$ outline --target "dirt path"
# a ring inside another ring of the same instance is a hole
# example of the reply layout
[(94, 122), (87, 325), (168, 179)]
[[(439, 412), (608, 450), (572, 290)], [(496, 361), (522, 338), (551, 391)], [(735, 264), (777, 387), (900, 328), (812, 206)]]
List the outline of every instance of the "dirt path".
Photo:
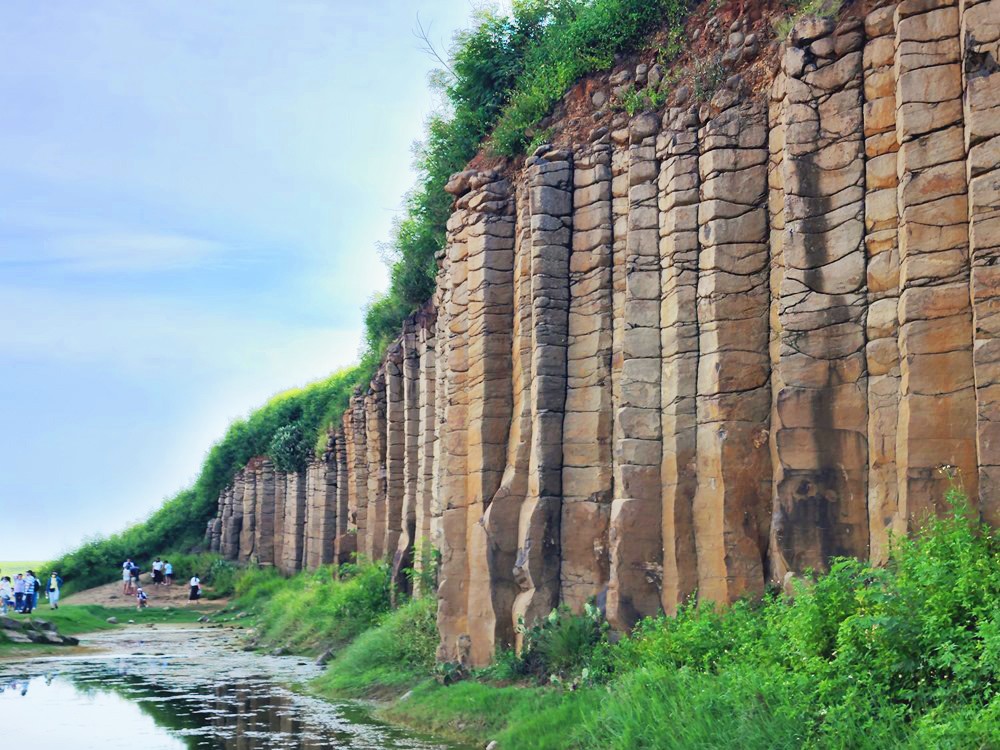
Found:
[[(166, 606), (176, 607), (191, 606), (207, 610), (222, 608), (228, 603), (228, 599), (211, 600), (203, 598), (195, 602), (188, 602), (189, 587), (185, 584), (177, 583), (171, 586), (155, 585), (145, 580), (141, 585), (149, 598), (149, 607)], [(122, 594), (122, 583), (118, 581), (75, 593), (63, 599), (63, 603), (76, 605), (95, 604), (107, 607), (135, 607), (135, 596)], [(207, 587), (203, 587), (203, 591), (208, 591)]]

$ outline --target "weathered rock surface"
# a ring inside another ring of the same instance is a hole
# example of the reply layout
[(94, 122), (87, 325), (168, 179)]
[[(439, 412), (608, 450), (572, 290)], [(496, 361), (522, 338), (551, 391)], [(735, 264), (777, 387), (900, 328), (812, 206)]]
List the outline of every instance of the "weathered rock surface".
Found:
[[(877, 6), (862, 17), (803, 20), (792, 30), (768, 91), (751, 95), (736, 75), (708, 102), (616, 119), (571, 149), (542, 145), (512, 174), (466, 170), (447, 183), (455, 202), (433, 299), (410, 318), (369, 388), (356, 394), (325, 452), (301, 474), (278, 473), (264, 458), (252, 461), (223, 493), (205, 539), (228, 558), (272, 563), (288, 571), (349, 559), (355, 552), (390, 563), (397, 588), (409, 587), (408, 567), (427, 573), (432, 546), (438, 552), (439, 658), (478, 666), (518, 639), (518, 622), (529, 623), (562, 602), (577, 609), (594, 596), (618, 629), (690, 598), (727, 602), (824, 566), (838, 554), (885, 561), (891, 534), (906, 534), (942, 507), (950, 476), (957, 476), (983, 519), (1000, 526), (1000, 117), (1000, 0), (906, 0)], [(661, 78), (663, 70), (623, 71), (610, 82)], [(730, 45), (757, 50), (757, 40), (733, 28)]]

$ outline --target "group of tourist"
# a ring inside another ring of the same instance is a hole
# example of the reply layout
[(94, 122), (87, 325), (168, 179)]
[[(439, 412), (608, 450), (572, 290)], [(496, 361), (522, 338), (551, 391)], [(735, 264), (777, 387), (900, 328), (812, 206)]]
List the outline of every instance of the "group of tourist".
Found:
[(10, 612), (22, 614), (29, 614), (38, 607), (39, 595), (44, 591), (49, 603), (50, 609), (58, 609), (60, 593), (63, 582), (57, 572), (52, 572), (47, 581), (38, 578), (31, 569), (24, 573), (18, 573), (12, 578), (8, 576), (0, 576), (0, 614), (5, 616)]
[[(148, 607), (149, 596), (140, 585), (140, 567), (129, 557), (122, 565), (123, 594), (135, 596), (138, 610)], [(168, 560), (157, 557), (151, 565), (152, 579), (153, 585), (164, 585), (169, 586), (173, 584), (173, 566)], [(193, 575), (190, 582), (189, 600), (194, 601), (201, 597), (201, 583), (198, 575)]]
[[(123, 595), (137, 594), (140, 587), (140, 580), (141, 568), (129, 557), (122, 565)], [(154, 585), (173, 585), (173, 565), (167, 560), (157, 557), (153, 562), (151, 567)]]

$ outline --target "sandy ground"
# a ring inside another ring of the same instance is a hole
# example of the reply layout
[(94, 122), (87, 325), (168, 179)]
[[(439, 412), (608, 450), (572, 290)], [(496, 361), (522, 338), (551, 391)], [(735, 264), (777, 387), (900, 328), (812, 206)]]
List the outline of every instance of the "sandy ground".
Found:
[[(209, 600), (203, 597), (196, 602), (188, 602), (189, 587), (185, 584), (176, 583), (170, 586), (153, 584), (145, 580), (141, 580), (141, 584), (149, 599), (148, 603), (150, 607), (165, 606), (177, 607), (194, 606), (203, 610), (219, 609), (228, 604), (228, 599)], [(75, 605), (94, 604), (110, 607), (135, 607), (135, 599), (133, 594), (122, 594), (122, 582), (118, 581), (72, 594), (62, 599), (62, 603)], [(208, 587), (203, 587), (203, 593), (208, 591)]]

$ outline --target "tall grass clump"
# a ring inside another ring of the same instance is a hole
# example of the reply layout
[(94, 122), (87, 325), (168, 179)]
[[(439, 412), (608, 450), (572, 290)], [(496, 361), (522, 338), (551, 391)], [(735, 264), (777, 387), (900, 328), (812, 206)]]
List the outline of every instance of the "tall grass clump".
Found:
[(432, 674), (435, 666), (435, 654), (439, 641), (436, 624), (437, 602), (433, 597), (421, 597), (407, 602), (395, 610), (384, 615), (376, 626), (362, 633), (346, 647), (329, 665), (327, 671), (315, 682), (315, 687), (326, 694), (340, 697), (369, 698), (398, 695)]
[(363, 563), (341, 565), (335, 576), (333, 567), (325, 566), (310, 572), (303, 572), (287, 578), (270, 569), (250, 569), (237, 581), (235, 606), (255, 613), (258, 618), (257, 630), (260, 642), (299, 651), (316, 652), (329, 648), (339, 648), (376, 625), (391, 608), (390, 570), (385, 563)]

